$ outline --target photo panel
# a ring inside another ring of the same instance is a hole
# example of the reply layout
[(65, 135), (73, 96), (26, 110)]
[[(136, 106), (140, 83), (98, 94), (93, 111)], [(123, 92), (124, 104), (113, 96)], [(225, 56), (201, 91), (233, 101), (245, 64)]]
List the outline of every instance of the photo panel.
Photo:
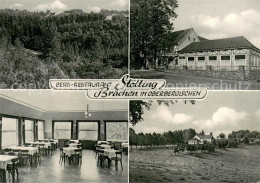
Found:
[(130, 182), (258, 182), (260, 179), (259, 172), (260, 164), (259, 160), (260, 136), (260, 119), (259, 92), (241, 92), (237, 91), (231, 92), (216, 92), (210, 91), (206, 99), (195, 101), (156, 100), (148, 101), (130, 101), (130, 107), (129, 154), (129, 176)]

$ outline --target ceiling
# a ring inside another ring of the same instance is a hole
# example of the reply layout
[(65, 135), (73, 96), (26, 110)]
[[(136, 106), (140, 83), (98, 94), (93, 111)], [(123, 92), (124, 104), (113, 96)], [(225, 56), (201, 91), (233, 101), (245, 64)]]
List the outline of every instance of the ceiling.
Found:
[(17, 90), (0, 90), (0, 97), (25, 105), (36, 108), (46, 111), (86, 111), (87, 107), (87, 104), (89, 104), (89, 111), (128, 111), (128, 101), (118, 100), (92, 100), (88, 99), (85, 91), (65, 91), (43, 90), (21, 90), (15, 89)]

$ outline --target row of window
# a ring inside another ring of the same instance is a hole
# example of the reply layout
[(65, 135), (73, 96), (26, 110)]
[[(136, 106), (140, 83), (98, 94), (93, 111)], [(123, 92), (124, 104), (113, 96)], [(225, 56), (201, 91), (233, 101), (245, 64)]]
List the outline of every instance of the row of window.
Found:
[[(109, 141), (127, 141), (128, 137), (128, 133), (127, 135), (128, 129), (127, 122), (106, 122), (106, 128), (105, 126), (106, 132), (106, 140)], [(99, 132), (99, 123), (97, 122), (91, 122), (87, 121), (89, 122), (78, 122), (77, 133), (77, 139), (82, 140), (91, 140), (95, 141), (98, 140)], [(60, 121), (58, 122), (54, 122), (54, 139), (71, 139), (72, 127), (72, 122), (64, 122)]]
[[(19, 128), (18, 119), (14, 118), (9, 118), (3, 117), (2, 120), (2, 148), (9, 147), (14, 145), (18, 145), (19, 137)], [(30, 120), (26, 120), (24, 121), (25, 129), (25, 142), (29, 142), (34, 141), (34, 134), (35, 136), (34, 129), (34, 121)], [(42, 121), (38, 121), (38, 127), (37, 129), (38, 139), (43, 139), (44, 137), (44, 122)]]
[[(12, 118), (2, 117), (2, 148), (13, 146), (19, 144), (19, 126), (18, 119)], [(128, 141), (128, 126), (127, 122), (106, 122), (105, 128), (106, 132), (106, 141)], [(77, 136), (79, 140), (93, 140), (95, 141), (99, 139), (99, 122), (78, 122), (77, 132)], [(44, 139), (44, 121), (37, 121), (37, 133), (35, 130), (34, 124), (35, 124), (33, 120), (24, 120), (25, 143), (34, 141), (36, 139), (40, 139)], [(72, 122), (58, 122), (54, 122), (54, 133), (53, 135), (54, 139), (72, 139)], [(37, 138), (35, 138), (35, 135), (38, 135)]]
[[(235, 55), (235, 60), (243, 60), (245, 59), (245, 55)], [(209, 56), (209, 61), (215, 61), (217, 60), (217, 56)], [(230, 60), (230, 56), (221, 56), (221, 60)], [(199, 56), (198, 59), (198, 61), (205, 61), (205, 56)], [(194, 61), (195, 59), (195, 57), (188, 57), (188, 61)], [(184, 57), (180, 57), (178, 58), (182, 60), (186, 58)]]

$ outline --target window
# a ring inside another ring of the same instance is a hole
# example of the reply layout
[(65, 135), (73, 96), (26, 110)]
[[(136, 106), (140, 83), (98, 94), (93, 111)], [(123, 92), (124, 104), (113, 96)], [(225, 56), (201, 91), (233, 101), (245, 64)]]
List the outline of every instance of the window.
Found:
[(205, 61), (205, 57), (198, 57), (198, 61)]
[(2, 148), (4, 148), (9, 147), (14, 145), (18, 145), (18, 120), (13, 118), (2, 118)]
[(188, 61), (194, 61), (194, 57), (188, 57)]
[(191, 37), (188, 37), (189, 42), (191, 39)]
[(197, 41), (196, 40), (196, 38), (193, 38), (193, 42)]
[(38, 121), (38, 139), (44, 139), (44, 122), (42, 121)]
[(217, 60), (217, 56), (209, 56), (209, 60), (212, 61), (216, 61)]
[(98, 139), (98, 122), (78, 122), (78, 139), (81, 140), (90, 140), (97, 141)]
[(33, 127), (34, 121), (30, 120), (25, 120), (25, 142), (30, 142), (34, 141), (34, 136)]
[(71, 139), (71, 132), (72, 122), (54, 122), (54, 139)]
[(221, 60), (228, 60), (229, 61), (230, 60), (230, 56), (221, 56)]
[(106, 122), (106, 140), (109, 141), (127, 141), (128, 139), (128, 127), (127, 122)]
[(235, 60), (241, 60), (245, 59), (245, 55), (235, 55)]

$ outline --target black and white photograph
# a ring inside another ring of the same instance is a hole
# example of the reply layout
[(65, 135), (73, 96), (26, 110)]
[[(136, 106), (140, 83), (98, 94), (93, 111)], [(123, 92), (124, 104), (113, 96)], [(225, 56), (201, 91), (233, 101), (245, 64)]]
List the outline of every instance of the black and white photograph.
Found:
[(0, 90), (0, 182), (39, 183), (53, 182), (58, 183), (66, 183), (109, 182), (128, 183), (128, 101), (94, 101), (87, 98), (85, 92), (73, 91), (68, 91), (36, 90), (32, 91), (26, 90)]
[(259, 90), (260, 88), (260, 24), (259, 20), (260, 16), (260, 4), (258, 0), (173, 0), (166, 1), (161, 0), (131, 0), (130, 8), (131, 20), (130, 34), (131, 40), (131, 62), (131, 76), (137, 78), (148, 78), (165, 79), (170, 87), (202, 87), (214, 90)]
[(243, 182), (258, 183), (260, 179), (260, 119), (259, 92), (215, 92), (213, 91), (208, 94), (207, 99), (194, 101), (170, 101), (166, 100), (155, 101), (130, 101), (129, 138), (129, 173), (130, 183), (139, 182), (179, 182), (188, 183), (192, 182), (201, 183), (212, 182), (216, 183), (231, 182), (241, 183)]
[(129, 22), (129, 0), (30, 0), (0, 0), (0, 88), (5, 89), (17, 88), (28, 89), (49, 89), (49, 79), (114, 79), (119, 78), (128, 73), (128, 44)]

